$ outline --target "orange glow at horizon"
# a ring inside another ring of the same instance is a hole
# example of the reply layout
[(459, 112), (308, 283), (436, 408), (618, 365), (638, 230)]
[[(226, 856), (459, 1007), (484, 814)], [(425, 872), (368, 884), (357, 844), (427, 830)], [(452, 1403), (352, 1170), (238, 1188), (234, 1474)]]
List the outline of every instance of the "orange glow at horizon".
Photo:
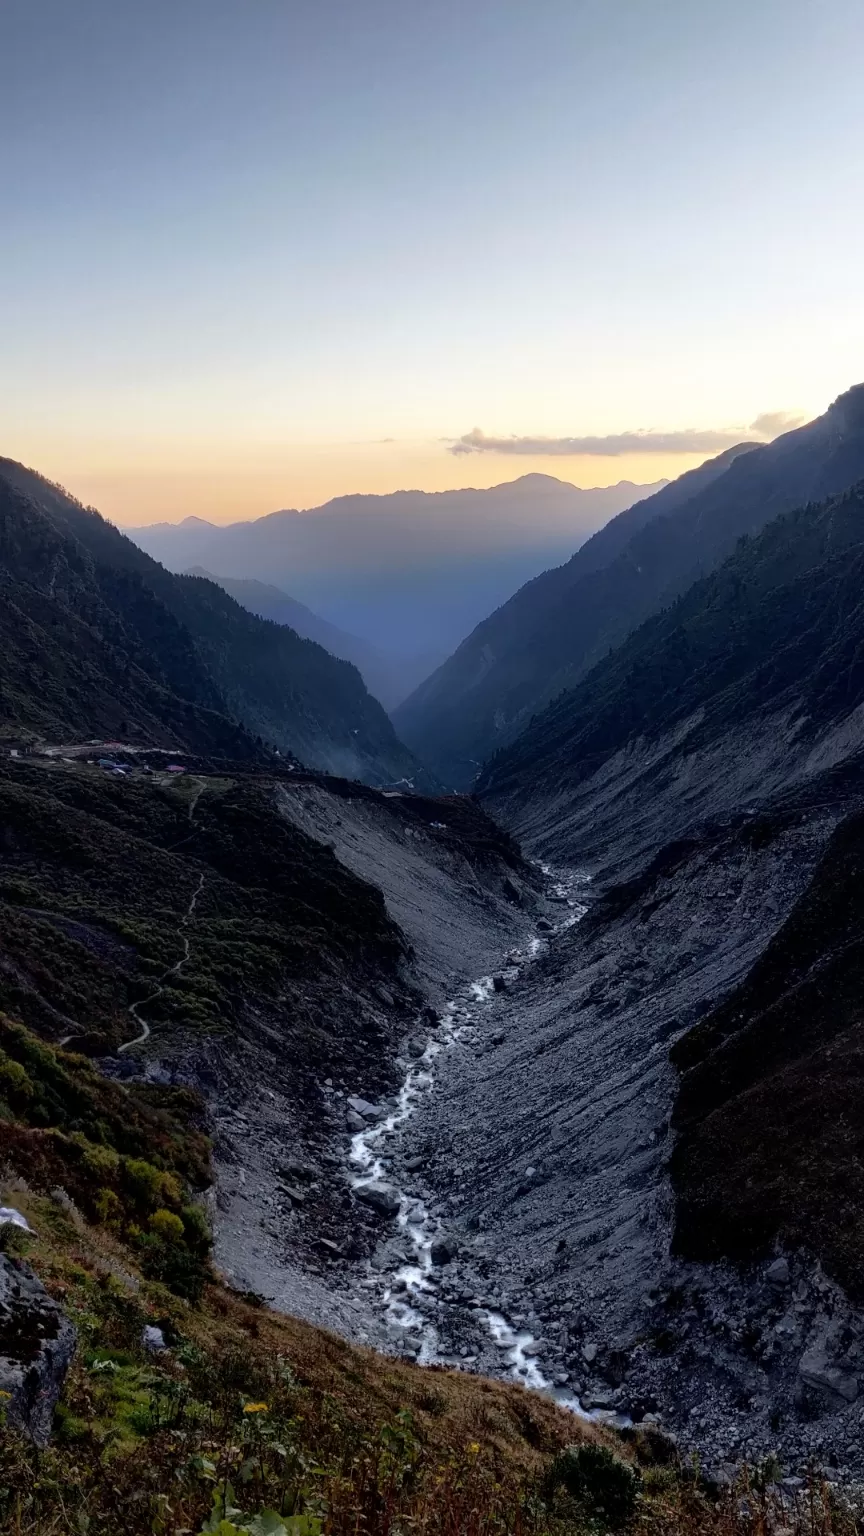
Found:
[(628, 480), (641, 485), (676, 477), (711, 455), (632, 455), (617, 457), (539, 457), (489, 454), (455, 457), (438, 441), (296, 445), (156, 444), (149, 446), (83, 445), (79, 442), (43, 444), (31, 440), (7, 446), (4, 451), (57, 482), (121, 526), (132, 526), (196, 516), (218, 524), (253, 519), (282, 508), (312, 508), (336, 497), (353, 493), (380, 495), (411, 488), (431, 492), (468, 487), (485, 488), (532, 473), (546, 474), (588, 489)]

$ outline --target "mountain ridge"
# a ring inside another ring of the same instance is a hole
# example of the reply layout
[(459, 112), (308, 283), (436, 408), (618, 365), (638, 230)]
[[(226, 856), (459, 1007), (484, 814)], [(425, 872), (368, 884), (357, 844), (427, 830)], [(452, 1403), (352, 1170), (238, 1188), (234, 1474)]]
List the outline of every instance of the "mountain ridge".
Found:
[(733, 450), (691, 472), (601, 531), (611, 541), (632, 519), (640, 524), (607, 563), (589, 566), (592, 540), (568, 564), (517, 595), (471, 637), (447, 664), (393, 714), (399, 730), (416, 751), (425, 751), (447, 783), (466, 788), (484, 759), (513, 739), (559, 693), (573, 686), (607, 650), (620, 644), (632, 629), (728, 556), (740, 534), (755, 533), (773, 517), (805, 501), (841, 492), (864, 475), (864, 386), (856, 386), (839, 396), (823, 416), (764, 445)]
[[(432, 674), (396, 712), (401, 728), (416, 739), (446, 741), (448, 760), (439, 760), (447, 775), (459, 788), (467, 787), (503, 726), (502, 707), (497, 688), (487, 700), (491, 675), (509, 653), (520, 670), (526, 668), (521, 653), (535, 628), (551, 625), (550, 611), (571, 600), (580, 582), (596, 574), (625, 550), (629, 541), (654, 518), (679, 509), (693, 489), (723, 473), (737, 456), (759, 445), (742, 444), (728, 450), (619, 513), (592, 536), (565, 563), (536, 575), (476, 628), (436, 673)], [(559, 691), (557, 671), (547, 676), (549, 660), (537, 658), (530, 665), (533, 674), (526, 693), (524, 685), (514, 704), (515, 716), (506, 729), (507, 737), (518, 732), (520, 719), (548, 693)], [(459, 705), (463, 698), (468, 719), (460, 720)], [(536, 674), (543, 669), (542, 682)]]
[(353, 495), (336, 498), (319, 509), (276, 511), (251, 521), (211, 527), (166, 525), (128, 529), (131, 538), (175, 572), (199, 565), (219, 576), (260, 580), (280, 587), (332, 623), (403, 663), (409, 658), (416, 669), (412, 685), (421, 679), (420, 665), (431, 671), (489, 610), (507, 598), (524, 580), (564, 557), (612, 515), (652, 488), (625, 485), (585, 491), (552, 477), (528, 478), (485, 490), (393, 492), (385, 496)]
[(479, 794), (514, 809), (553, 792), (559, 801), (635, 742), (648, 755), (653, 741), (675, 736), (678, 758), (708, 750), (712, 742), (745, 723), (789, 717), (785, 731), (778, 726), (778, 753), (794, 738), (796, 757), (807, 756), (807, 743), (851, 716), (864, 700), (864, 675), (858, 657), (864, 642), (864, 611), (857, 594), (864, 577), (864, 481), (843, 494), (780, 516), (753, 538), (744, 538), (727, 561), (641, 627), (534, 720), (529, 728), (486, 766), (478, 782)]
[[(257, 736), (315, 766), (380, 783), (421, 773), (418, 762), (401, 744), (381, 706), (368, 693), (357, 669), (288, 629), (250, 615), (215, 583), (170, 574), (92, 509), (86, 509), (60, 489), (13, 461), (0, 460), (7, 559), (5, 568), (8, 645), (16, 656), (19, 693), (38, 714), (39, 692), (32, 687), (33, 668), (39, 666), (24, 628), (10, 615), (9, 602), (20, 565), (23, 584), (17, 607), (25, 613), (36, 599), (28, 568), (39, 569), (43, 657), (51, 655), (55, 686), (62, 690), (63, 655), (49, 644), (51, 629), (68, 621), (68, 608), (58, 604), (57, 580), (38, 557), (48, 540), (55, 562), (70, 562), (79, 575), (74, 597), (82, 618), (91, 617), (89, 647), (96, 666), (102, 640), (116, 630), (118, 641), (158, 686), (185, 704), (161, 702), (173, 718), (198, 704), (225, 718), (224, 730), (234, 740), (240, 720), (251, 739)], [(70, 717), (87, 727), (85, 693)], [(213, 748), (194, 734), (187, 746)], [(183, 745), (183, 733), (169, 739)]]

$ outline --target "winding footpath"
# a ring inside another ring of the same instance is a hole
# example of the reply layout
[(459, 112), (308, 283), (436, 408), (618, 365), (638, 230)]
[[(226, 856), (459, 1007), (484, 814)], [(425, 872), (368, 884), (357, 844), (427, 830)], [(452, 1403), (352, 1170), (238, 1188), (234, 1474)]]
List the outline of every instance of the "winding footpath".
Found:
[[(184, 952), (180, 959), (167, 969), (160, 978), (155, 990), (147, 997), (129, 1006), (127, 1012), (140, 1027), (140, 1034), (117, 1047), (119, 1055), (145, 1042), (151, 1034), (151, 1029), (147, 1022), (140, 1017), (138, 1010), (146, 1007), (160, 997), (164, 992), (168, 981), (179, 973), (190, 957), (191, 940), (188, 934), (183, 934)], [(205, 884), (205, 876), (203, 872), (199, 877), (198, 885), (193, 893), (187, 910), (179, 925), (181, 929), (188, 927), (193, 918), (196, 906)]]
[[(381, 1185), (393, 1190), (400, 1200), (396, 1224), (413, 1249), (413, 1261), (401, 1265), (388, 1277), (382, 1294), (386, 1319), (394, 1331), (419, 1340), (418, 1363), (430, 1366), (441, 1358), (437, 1328), (413, 1302), (435, 1293), (436, 1279), (432, 1256), (433, 1245), (442, 1234), (436, 1218), (421, 1198), (406, 1188), (395, 1188), (387, 1175), (384, 1162), (389, 1142), (421, 1107), (435, 1085), (434, 1063), (443, 1053), (452, 1050), (476, 1030), (494, 994), (494, 980), (490, 974), (472, 982), (445, 1009), (421, 1056), (409, 1068), (397, 1098), (397, 1107), (383, 1119), (355, 1134), (351, 1141), (352, 1186), (357, 1190)], [(552, 1395), (563, 1406), (587, 1418), (577, 1398), (555, 1388), (543, 1374), (537, 1361), (538, 1344), (529, 1332), (515, 1328), (501, 1313), (480, 1309), (491, 1340), (503, 1352), (510, 1376), (526, 1387)], [(514, 951), (501, 975), (511, 985), (526, 967), (548, 950), (550, 939), (581, 920), (588, 908), (574, 894), (586, 878), (575, 873), (565, 878), (542, 865), (554, 897), (566, 903), (567, 913), (547, 937), (533, 936), (523, 949)]]
[[(163, 994), (170, 979), (178, 975), (190, 957), (191, 939), (185, 931), (182, 935), (184, 951), (180, 959), (165, 970), (158, 980), (155, 990), (147, 997), (129, 1006), (127, 1012), (140, 1028), (140, 1032), (132, 1039), (120, 1045), (117, 1053), (122, 1054), (146, 1042), (151, 1034), (151, 1026), (139, 1015), (139, 1010), (147, 1007)], [(202, 873), (179, 926), (181, 931), (188, 928), (193, 919), (198, 900), (205, 886), (206, 876)], [(190, 800), (187, 819), (194, 830), (194, 817), (198, 802), (206, 786), (202, 781), (196, 788)]]

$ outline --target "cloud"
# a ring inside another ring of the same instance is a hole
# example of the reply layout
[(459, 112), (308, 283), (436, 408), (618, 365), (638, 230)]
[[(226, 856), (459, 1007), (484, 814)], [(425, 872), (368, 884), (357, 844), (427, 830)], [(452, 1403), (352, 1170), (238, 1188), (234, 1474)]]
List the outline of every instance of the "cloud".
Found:
[(457, 456), (487, 453), (517, 456), (546, 457), (589, 456), (614, 457), (632, 454), (688, 455), (720, 452), (739, 443), (746, 438), (768, 441), (799, 424), (803, 418), (783, 412), (761, 414), (748, 428), (700, 429), (696, 428), (668, 431), (641, 429), (602, 436), (561, 437), (527, 436), (490, 437), (478, 427), (449, 444), (449, 452)]
[(751, 425), (750, 429), (754, 435), (769, 441), (784, 433), (794, 429), (802, 425), (806, 418), (800, 414), (781, 412), (767, 413), (759, 415)]

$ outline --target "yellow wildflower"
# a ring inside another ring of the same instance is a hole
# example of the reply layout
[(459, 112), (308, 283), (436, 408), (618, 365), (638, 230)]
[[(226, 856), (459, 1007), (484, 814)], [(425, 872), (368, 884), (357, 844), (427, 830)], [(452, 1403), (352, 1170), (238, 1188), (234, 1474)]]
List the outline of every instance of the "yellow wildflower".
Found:
[(244, 1414), (264, 1412), (268, 1410), (268, 1404), (265, 1402), (259, 1402), (255, 1403), (247, 1403), (243, 1410)]
[(476, 1442), (471, 1442), (467, 1448), (468, 1454), (474, 1456), (479, 1455), (481, 1449), (480, 1444)]

